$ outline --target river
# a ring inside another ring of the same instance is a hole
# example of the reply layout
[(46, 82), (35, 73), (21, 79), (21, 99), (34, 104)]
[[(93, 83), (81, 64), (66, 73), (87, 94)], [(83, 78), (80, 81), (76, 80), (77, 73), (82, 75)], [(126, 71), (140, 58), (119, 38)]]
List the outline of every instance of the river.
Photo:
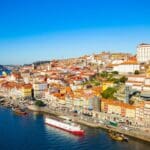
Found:
[(82, 126), (86, 133), (85, 136), (80, 137), (72, 135), (64, 131), (45, 125), (44, 122), (43, 115), (39, 115), (31, 113), (30, 113), (26, 116), (18, 116), (13, 113), (10, 109), (0, 107), (0, 150), (149, 150), (150, 148), (150, 143), (142, 142), (142, 141), (129, 138), (129, 142), (121, 142), (113, 141), (104, 130), (100, 129), (95, 129), (84, 126)]

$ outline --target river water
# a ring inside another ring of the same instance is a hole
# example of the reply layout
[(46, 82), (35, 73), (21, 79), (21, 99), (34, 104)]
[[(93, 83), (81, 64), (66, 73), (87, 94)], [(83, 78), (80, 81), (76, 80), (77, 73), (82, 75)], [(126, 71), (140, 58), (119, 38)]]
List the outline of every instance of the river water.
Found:
[(84, 126), (82, 126), (86, 133), (84, 136), (80, 137), (72, 135), (64, 131), (45, 125), (44, 122), (43, 115), (38, 115), (31, 113), (30, 113), (26, 116), (18, 116), (16, 115), (9, 109), (4, 108), (0, 107), (0, 150), (149, 150), (150, 148), (150, 143), (146, 143), (141, 141), (130, 138), (128, 143), (126, 142), (121, 142), (113, 141), (104, 130), (99, 129), (95, 129)]

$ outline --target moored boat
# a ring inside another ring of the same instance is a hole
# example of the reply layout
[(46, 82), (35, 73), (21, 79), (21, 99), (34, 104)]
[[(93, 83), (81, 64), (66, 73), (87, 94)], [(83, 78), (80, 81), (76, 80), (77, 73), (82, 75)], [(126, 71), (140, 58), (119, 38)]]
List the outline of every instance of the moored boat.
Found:
[(19, 115), (26, 115), (28, 113), (26, 112), (25, 111), (20, 109), (21, 108), (12, 108), (13, 112)]
[(122, 134), (115, 132), (110, 131), (109, 134), (109, 135), (113, 140), (120, 141), (124, 141), (128, 142), (128, 138)]
[(84, 135), (84, 130), (81, 129), (80, 126), (75, 124), (70, 121), (67, 120), (67, 121), (59, 119), (54, 119), (47, 117), (45, 117), (45, 123), (48, 125), (58, 128), (73, 134), (76, 135), (80, 135), (78, 136), (83, 135)]
[(117, 135), (109, 134), (112, 139), (118, 141), (123, 141), (123, 137)]

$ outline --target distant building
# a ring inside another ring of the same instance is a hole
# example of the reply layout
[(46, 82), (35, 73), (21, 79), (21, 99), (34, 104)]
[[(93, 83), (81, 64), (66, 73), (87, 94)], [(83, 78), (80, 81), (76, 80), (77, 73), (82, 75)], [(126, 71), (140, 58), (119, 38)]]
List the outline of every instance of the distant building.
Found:
[(137, 70), (140, 70), (140, 65), (136, 62), (124, 62), (124, 63), (116, 65), (113, 66), (113, 71), (118, 71), (120, 73), (134, 73), (136, 69)]
[(140, 44), (137, 48), (137, 61), (141, 63), (145, 63), (150, 62), (150, 44), (147, 44), (144, 43)]

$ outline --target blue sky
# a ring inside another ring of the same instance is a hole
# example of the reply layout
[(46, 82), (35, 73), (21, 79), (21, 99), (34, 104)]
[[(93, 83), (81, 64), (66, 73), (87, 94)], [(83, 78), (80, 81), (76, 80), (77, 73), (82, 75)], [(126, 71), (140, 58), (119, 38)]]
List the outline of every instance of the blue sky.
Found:
[(118, 51), (136, 53), (136, 47), (138, 43), (145, 42), (150, 43), (150, 8), (149, 10), (150, 0), (86, 0), (12, 0), (0, 0), (0, 64), (19, 64), (30, 63), (37, 60), (47, 60), (57, 58), (63, 58), (74, 57), (86, 54), (98, 53), (103, 50), (118, 52)]

